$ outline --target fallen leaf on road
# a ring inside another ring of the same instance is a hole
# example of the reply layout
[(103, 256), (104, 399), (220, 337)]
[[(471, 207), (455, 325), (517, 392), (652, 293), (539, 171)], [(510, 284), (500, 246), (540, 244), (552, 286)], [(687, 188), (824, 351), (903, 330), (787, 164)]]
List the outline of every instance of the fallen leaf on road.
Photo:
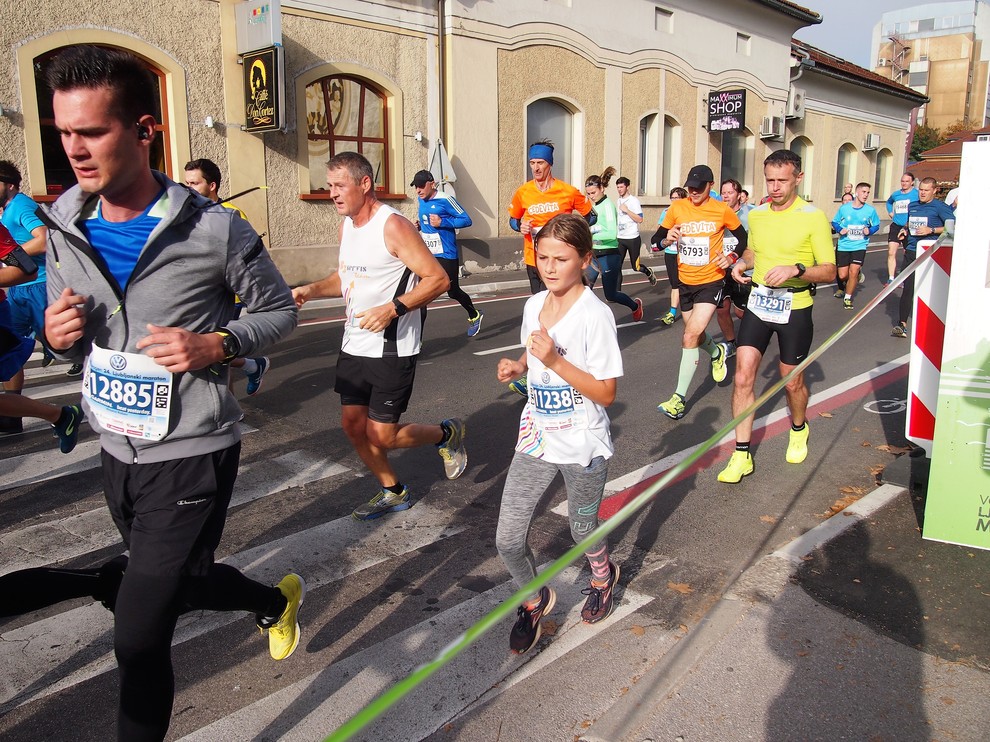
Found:
[(633, 625), (630, 629), (631, 633), (636, 636), (643, 636), (645, 633), (645, 629), (641, 626), (637, 625)]
[(853, 494), (861, 496), (866, 494), (867, 490), (863, 487), (851, 486), (844, 486), (840, 488), (840, 492), (847, 494)]
[(689, 629), (688, 629), (687, 625), (683, 624), (679, 624), (678, 629), (684, 633), (687, 633)]
[(827, 412), (821, 412), (820, 411), (819, 416), (823, 418), (832, 418), (834, 414)]
[(867, 441), (863, 441), (861, 444), (861, 447), (872, 447), (872, 445), (871, 443)]
[(876, 446), (877, 450), (884, 451), (895, 455), (900, 454), (907, 453), (912, 450), (910, 447), (906, 447), (894, 446), (887, 444), (882, 444), (884, 445)]
[(796, 652), (797, 656), (802, 657), (808, 656), (809, 652), (806, 650)]
[(556, 634), (558, 630), (558, 626), (557, 622), (551, 619), (544, 619), (541, 624), (541, 633), (550, 636), (552, 636)]
[(694, 592), (694, 589), (685, 583), (680, 583), (668, 582), (667, 588), (686, 595)]
[(860, 495), (848, 494), (845, 497), (841, 498), (831, 505), (827, 511), (821, 516), (827, 518), (828, 518), (842, 511), (860, 499)]
[(885, 466), (883, 465), (873, 466), (868, 468), (872, 476), (876, 477), (882, 474), (885, 470)]
[(946, 705), (953, 705), (955, 704), (955, 700), (953, 698), (944, 696), (939, 699)]
[(776, 517), (769, 515), (760, 515), (760, 520), (767, 523), (772, 524), (776, 523), (777, 519)]

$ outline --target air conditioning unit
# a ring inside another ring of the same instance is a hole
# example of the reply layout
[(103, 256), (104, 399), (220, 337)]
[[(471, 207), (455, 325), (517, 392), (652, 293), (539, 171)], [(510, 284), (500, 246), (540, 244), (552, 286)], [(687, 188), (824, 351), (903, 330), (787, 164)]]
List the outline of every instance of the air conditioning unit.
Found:
[(977, 135), (976, 140), (977, 141), (990, 141), (990, 134), (980, 134), (982, 135)]
[(889, 65), (890, 64), (890, 60), (886, 58), (879, 58), (878, 61), (877, 66), (880, 67), (885, 67)]
[(805, 112), (805, 100), (806, 90), (802, 88), (791, 85), (788, 92), (785, 110), (785, 119), (800, 119), (804, 118)]
[(768, 117), (763, 117), (760, 132), (760, 139), (777, 139), (782, 138), (785, 126), (785, 122), (784, 117), (770, 116)]
[(869, 151), (878, 149), (880, 145), (880, 135), (875, 133), (867, 134), (863, 149), (865, 151)]

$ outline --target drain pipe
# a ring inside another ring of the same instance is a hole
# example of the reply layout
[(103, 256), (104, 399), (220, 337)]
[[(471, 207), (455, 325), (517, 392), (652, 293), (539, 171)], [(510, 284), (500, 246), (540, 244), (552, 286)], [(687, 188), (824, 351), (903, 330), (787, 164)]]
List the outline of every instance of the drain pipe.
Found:
[(445, 33), (445, 0), (438, 0), (438, 21), (437, 25), (438, 43), (438, 69), (439, 73), (438, 96), (440, 124), (439, 129), (441, 141), (446, 141), (447, 111), (446, 92), (447, 54)]

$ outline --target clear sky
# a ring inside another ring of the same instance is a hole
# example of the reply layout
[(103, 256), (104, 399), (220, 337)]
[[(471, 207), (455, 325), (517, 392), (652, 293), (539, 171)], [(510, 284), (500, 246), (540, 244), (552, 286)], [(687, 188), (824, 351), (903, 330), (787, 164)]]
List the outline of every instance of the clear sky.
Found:
[(801, 29), (796, 32), (795, 37), (835, 55), (868, 69), (872, 69), (870, 54), (872, 30), (884, 12), (925, 4), (925, 0), (796, 0), (797, 4), (804, 6), (822, 15), (822, 24)]

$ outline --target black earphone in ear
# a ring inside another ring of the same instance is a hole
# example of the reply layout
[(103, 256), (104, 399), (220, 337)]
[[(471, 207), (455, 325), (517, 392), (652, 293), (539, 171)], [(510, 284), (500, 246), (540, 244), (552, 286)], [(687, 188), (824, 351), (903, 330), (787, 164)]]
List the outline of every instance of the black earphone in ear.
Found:
[(151, 135), (148, 129), (139, 123), (137, 123), (136, 126), (138, 139), (143, 141), (149, 139)]

